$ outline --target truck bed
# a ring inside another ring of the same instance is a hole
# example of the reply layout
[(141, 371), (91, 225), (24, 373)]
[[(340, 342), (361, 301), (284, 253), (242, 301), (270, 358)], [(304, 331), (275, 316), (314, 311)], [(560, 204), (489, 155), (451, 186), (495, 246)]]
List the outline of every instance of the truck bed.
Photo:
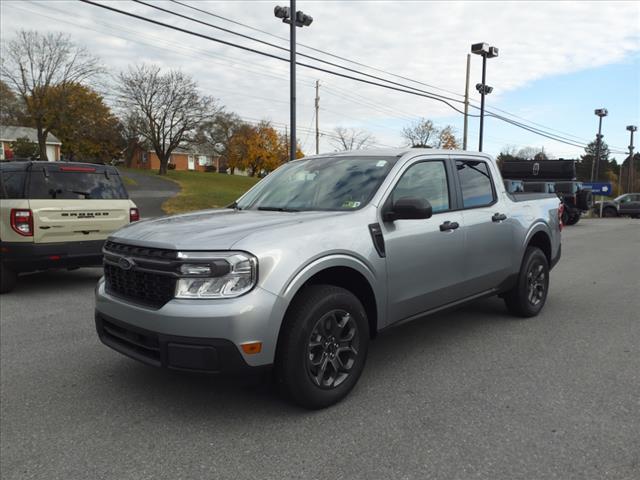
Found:
[(553, 198), (558, 198), (557, 194), (551, 193), (526, 192), (525, 192), (518, 192), (514, 193), (507, 193), (507, 196), (514, 202), (521, 202), (525, 201), (542, 199)]

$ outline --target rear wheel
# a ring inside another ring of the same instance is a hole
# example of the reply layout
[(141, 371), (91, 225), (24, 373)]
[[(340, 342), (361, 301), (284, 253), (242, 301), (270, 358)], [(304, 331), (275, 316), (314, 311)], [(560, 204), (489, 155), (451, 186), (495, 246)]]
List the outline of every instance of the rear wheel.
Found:
[(571, 215), (566, 223), (567, 226), (575, 225), (579, 221), (581, 217), (580, 213), (576, 213), (576, 214)]
[(15, 288), (17, 281), (17, 273), (7, 267), (6, 267), (4, 263), (0, 263), (0, 293), (7, 293), (11, 291)]
[(603, 209), (603, 214), (602, 212), (603, 217), (611, 218), (613, 217), (617, 217), (618, 215), (618, 213), (616, 209), (612, 207), (607, 207)]
[(283, 393), (303, 407), (314, 409), (323, 408), (336, 403), (346, 396), (357, 382), (365, 364), (369, 340), (369, 329), (365, 311), (359, 300), (349, 290), (329, 285), (313, 285), (301, 292), (294, 302), (285, 320), (276, 358), (276, 377)]
[(532, 317), (538, 315), (546, 301), (549, 283), (549, 268), (547, 259), (542, 250), (536, 247), (529, 247), (526, 251), (524, 259), (518, 277), (517, 284), (508, 292), (504, 296), (505, 303), (509, 312), (515, 315), (523, 317)]

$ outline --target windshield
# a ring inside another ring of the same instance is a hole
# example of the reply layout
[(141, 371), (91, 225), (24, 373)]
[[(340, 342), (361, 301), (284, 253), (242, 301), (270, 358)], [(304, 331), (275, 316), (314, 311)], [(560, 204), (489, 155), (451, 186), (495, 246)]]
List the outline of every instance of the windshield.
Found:
[(613, 201), (619, 203), (627, 200), (628, 194), (624, 194), (615, 198)]
[(361, 208), (368, 203), (396, 161), (397, 157), (363, 157), (359, 156), (349, 157), (326, 157), (295, 161), (280, 168), (268, 176), (245, 195), (235, 206), (241, 209), (250, 209), (284, 211), (323, 210), (347, 211)]

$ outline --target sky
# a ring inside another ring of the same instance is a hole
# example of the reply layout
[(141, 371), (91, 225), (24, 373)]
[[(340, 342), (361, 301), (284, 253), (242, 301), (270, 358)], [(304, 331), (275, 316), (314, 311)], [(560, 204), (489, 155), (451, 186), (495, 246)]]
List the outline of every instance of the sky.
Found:
[[(625, 126), (640, 124), (640, 1), (558, 2), (298, 1), (296, 8), (314, 17), (311, 26), (297, 29), (298, 51), (459, 101), (463, 100), (467, 57), (472, 43), (486, 42), (499, 48), (499, 57), (487, 60), (487, 84), (495, 89), (486, 97), (487, 109), (539, 128), (559, 134), (582, 146), (595, 138), (599, 124), (593, 109), (607, 107), (609, 114), (603, 121), (603, 135), (612, 150), (626, 153), (630, 138)], [(99, 89), (109, 103), (113, 101), (113, 86), (118, 73), (140, 62), (157, 64), (166, 69), (179, 69), (192, 75), (203, 93), (215, 97), (220, 105), (249, 121), (268, 119), (280, 130), (289, 124), (289, 63), (148, 23), (77, 1), (0, 1), (2, 46), (20, 29), (67, 33), (73, 41), (101, 59), (107, 73), (100, 80)], [(402, 128), (425, 117), (439, 126), (452, 125), (462, 138), (463, 115), (435, 100), (366, 84), (297, 66), (297, 138), (306, 154), (315, 153), (314, 82), (320, 81), (320, 152), (334, 151), (331, 135), (338, 126), (370, 132), (378, 147), (403, 147)], [(256, 31), (169, 1), (155, 1), (153, 5), (288, 48), (288, 27), (272, 14), (277, 1), (180, 1), (265, 32)], [(485, 119), (484, 151), (495, 155), (507, 147), (539, 147), (555, 158), (575, 158), (584, 152), (581, 147), (557, 142), (490, 117)], [(198, 33), (247, 46), (284, 58), (289, 53), (130, 1), (103, 3)], [(470, 104), (478, 106), (480, 98), (474, 87), (481, 79), (481, 57), (471, 55)], [(469, 150), (478, 149), (478, 117), (469, 118)], [(373, 70), (312, 51), (306, 45), (380, 70)], [(313, 60), (298, 57), (298, 61), (321, 66)], [(421, 83), (390, 76), (396, 74)], [(612, 156), (622, 160), (626, 155), (619, 153)], [(323, 64), (328, 69), (351, 73)], [(452, 103), (461, 110), (462, 103)]]

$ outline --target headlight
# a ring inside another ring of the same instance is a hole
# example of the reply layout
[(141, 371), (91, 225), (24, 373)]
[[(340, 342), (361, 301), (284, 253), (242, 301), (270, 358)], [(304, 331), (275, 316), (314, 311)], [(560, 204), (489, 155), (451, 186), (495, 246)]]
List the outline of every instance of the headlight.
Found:
[(177, 298), (201, 299), (214, 298), (225, 298), (236, 297), (248, 292), (254, 287), (257, 280), (257, 259), (248, 253), (240, 252), (179, 252), (178, 258), (184, 261), (179, 270), (181, 277), (177, 282), (175, 296)]

